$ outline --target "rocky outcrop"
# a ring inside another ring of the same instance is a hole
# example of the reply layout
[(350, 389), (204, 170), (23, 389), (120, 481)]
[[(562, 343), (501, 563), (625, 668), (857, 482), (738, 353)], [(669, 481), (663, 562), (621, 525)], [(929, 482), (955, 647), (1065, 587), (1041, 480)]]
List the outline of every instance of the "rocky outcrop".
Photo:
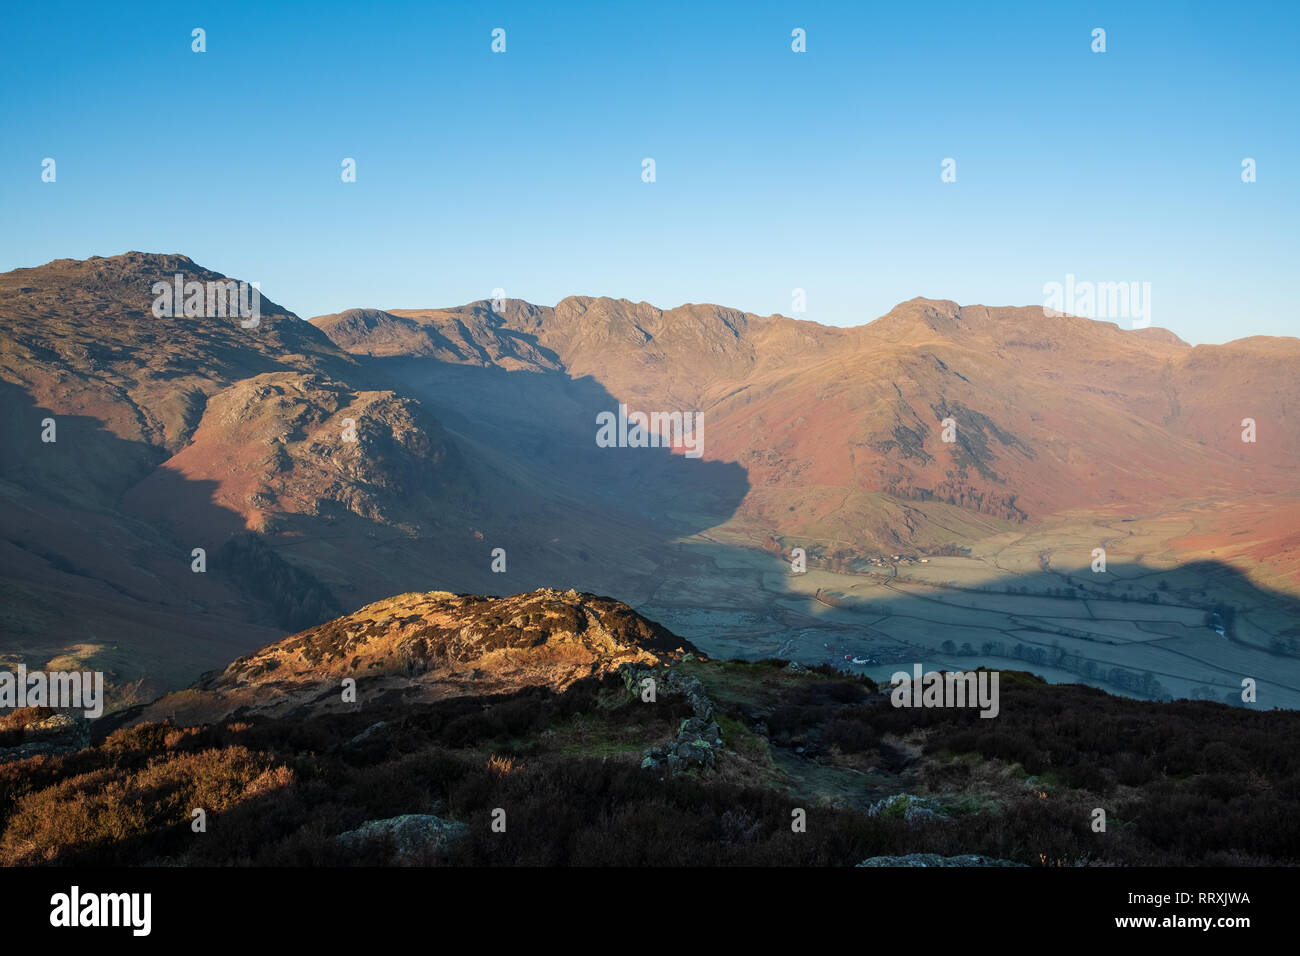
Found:
[(504, 694), (535, 686), (561, 691), (580, 679), (612, 673), (628, 664), (658, 675), (665, 692), (687, 694), (706, 723), (713, 709), (696, 681), (672, 674), (665, 680), (661, 666), (695, 651), (693, 645), (613, 599), (569, 590), (541, 589), (508, 597), (460, 595), (440, 591), (399, 595), (291, 636), (233, 662), (226, 670), (202, 679), (190, 690), (162, 698), (131, 718), (215, 721), (242, 709), (246, 715), (281, 715), (351, 709), (385, 697), (410, 701)]
[(443, 852), (469, 832), (468, 825), (427, 814), (408, 814), (386, 819), (367, 821), (357, 828), (340, 834), (334, 839), (344, 851), (358, 850), (369, 844), (390, 842), (394, 848), (391, 863), (398, 865), (417, 865), (435, 855)]
[(630, 667), (623, 670), (624, 681), (634, 693), (639, 692), (643, 680), (648, 678), (656, 680), (656, 693), (684, 696), (691, 705), (694, 716), (682, 720), (675, 738), (667, 744), (646, 749), (641, 765), (643, 769), (665, 768), (671, 773), (681, 772), (692, 767), (712, 767), (716, 763), (718, 750), (723, 744), (720, 727), (713, 718), (714, 706), (706, 694), (699, 680), (671, 668), (657, 673), (646, 669)]
[(868, 815), (895, 819), (901, 818), (910, 824), (916, 825), (948, 819), (935, 802), (909, 794), (904, 793), (893, 795), (878, 801), (870, 806), (867, 811)]
[(0, 742), (0, 763), (41, 755), (59, 755), (74, 752), (87, 746), (90, 741), (89, 721), (73, 713), (56, 712), (45, 716), (39, 716), (27, 723), (19, 730), (0, 735), (0, 741), (7, 739), (8, 746)]

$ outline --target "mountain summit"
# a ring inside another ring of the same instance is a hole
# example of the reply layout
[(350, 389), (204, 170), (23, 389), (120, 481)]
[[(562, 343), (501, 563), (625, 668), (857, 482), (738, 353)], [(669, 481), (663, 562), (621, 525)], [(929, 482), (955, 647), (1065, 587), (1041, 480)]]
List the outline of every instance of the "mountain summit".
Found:
[[(960, 306), (951, 301), (915, 298), (864, 326), (832, 328), (779, 316), (762, 317), (712, 305), (689, 305), (667, 310), (610, 298), (569, 297), (552, 308), (511, 300), (435, 310), (354, 310), (311, 320), (346, 352), (379, 361), (388, 372), (475, 426), (525, 444), (522, 433), (559, 414), (549, 382), (591, 382), (629, 408), (702, 411), (709, 428), (704, 458), (741, 464), (750, 486), (738, 517), (782, 533), (859, 538), (884, 547), (943, 539), (943, 510), (900, 518), (907, 502), (938, 503), (1014, 525), (1085, 507), (1155, 508), (1186, 499), (1285, 492), (1300, 451), (1300, 435), (1287, 424), (1300, 412), (1300, 339), (1246, 339), (1220, 346), (1190, 346), (1166, 329), (1132, 330), (1072, 315), (1047, 316), (1041, 307)], [(543, 373), (529, 378), (454, 373), (452, 367)], [(538, 415), (502, 415), (503, 393)], [(1242, 442), (1243, 419), (1252, 419), (1266, 440)], [(475, 388), (480, 381), (497, 393), (495, 400)], [(945, 421), (953, 423), (951, 442), (943, 440)]]

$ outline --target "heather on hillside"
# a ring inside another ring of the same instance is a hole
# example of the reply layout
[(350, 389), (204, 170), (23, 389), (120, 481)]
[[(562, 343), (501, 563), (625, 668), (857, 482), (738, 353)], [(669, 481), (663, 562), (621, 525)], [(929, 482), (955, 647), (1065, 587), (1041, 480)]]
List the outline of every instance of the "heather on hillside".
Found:
[[(618, 673), (580, 681), (561, 694), (537, 687), (494, 698), (460, 698), (415, 706), (371, 706), (348, 713), (231, 721), (193, 728), (153, 722), (119, 729), (76, 752), (0, 764), (0, 862), (7, 864), (197, 864), (352, 865), (369, 863), (639, 865), (852, 865), (871, 857), (917, 853), (976, 854), (1034, 866), (1300, 863), (1300, 713), (1251, 711), (1208, 702), (1140, 702), (1003, 672), (1001, 716), (987, 721), (970, 709), (895, 709), (870, 681), (824, 669), (808, 671), (777, 661), (750, 663), (688, 660), (672, 665), (682, 683), (707, 695), (720, 740), (708, 760), (677, 769), (646, 765), (646, 755), (698, 716), (699, 699), (670, 692), (648, 705)], [(456, 838), (412, 854), (387, 839), (338, 840), (367, 822), (420, 814), (463, 826)], [(193, 809), (206, 810), (206, 832), (193, 832)], [(796, 809), (806, 811), (806, 832), (791, 828)], [(1106, 810), (1106, 832), (1092, 828), (1097, 808)], [(492, 826), (503, 809), (505, 830)]]

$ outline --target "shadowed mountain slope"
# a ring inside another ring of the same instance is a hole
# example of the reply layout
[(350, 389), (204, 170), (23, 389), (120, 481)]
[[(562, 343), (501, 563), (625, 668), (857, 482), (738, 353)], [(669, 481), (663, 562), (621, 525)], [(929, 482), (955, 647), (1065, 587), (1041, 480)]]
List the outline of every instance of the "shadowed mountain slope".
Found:
[[(634, 607), (736, 611), (773, 627), (810, 600), (754, 564), (751, 552), (805, 547), (828, 568), (863, 568), (868, 556), (901, 551), (944, 553), (971, 542), (996, 541), (996, 554), (1079, 513), (1089, 522), (1070, 547), (1087, 556), (1097, 535), (1131, 549), (1127, 559), (1228, 560), (1237, 568), (1269, 569), (1269, 586), (1295, 585), (1296, 340), (1255, 338), (1194, 349), (1164, 330), (1127, 331), (1085, 319), (916, 298), (865, 326), (843, 329), (699, 304), (664, 310), (623, 300), (571, 297), (550, 308), (511, 300), (435, 310), (353, 310), (306, 323), (267, 298), (254, 325), (235, 316), (153, 315), (155, 282), (225, 280), (181, 255), (132, 254), (61, 261), (0, 275), (0, 436), (15, 453), (0, 460), (0, 625), (5, 661), (102, 668), (121, 690), (120, 705), (178, 685), (280, 635), (401, 592), (521, 592), (544, 587), (617, 595)], [(639, 411), (703, 413), (702, 459), (686, 458), (683, 447), (609, 448), (596, 443), (596, 416), (625, 403)], [(1155, 538), (1099, 529), (1155, 513)], [(1025, 545), (1015, 562), (1047, 562), (1055, 546)], [(1240, 441), (1245, 418), (1254, 419), (1258, 441)], [(1256, 644), (1280, 633), (1270, 620)]]
[[(575, 388), (589, 382), (635, 410), (700, 411), (705, 420), (704, 458), (740, 464), (750, 486), (734, 520), (751, 537), (849, 543), (867, 548), (922, 547), (1008, 530), (1078, 509), (1152, 510), (1186, 502), (1292, 493), (1300, 440), (1293, 426), (1300, 412), (1300, 339), (1255, 337), (1221, 346), (1192, 347), (1165, 329), (1122, 330), (1113, 324), (1071, 316), (1045, 317), (1041, 308), (961, 307), (949, 301), (914, 299), (869, 324), (843, 330), (777, 316), (762, 317), (706, 304), (663, 310), (618, 299), (570, 297), (549, 309), (514, 300), (435, 310), (354, 310), (311, 320), (342, 348), (375, 363), (435, 403), (460, 432), (491, 435), (496, 449), (513, 449), (517, 468), (550, 473), (581, 443), (589, 444), (598, 404), (575, 399)], [(574, 437), (565, 455), (539, 455), (529, 439), (543, 428)], [(1245, 418), (1255, 421), (1256, 441), (1242, 442)]]

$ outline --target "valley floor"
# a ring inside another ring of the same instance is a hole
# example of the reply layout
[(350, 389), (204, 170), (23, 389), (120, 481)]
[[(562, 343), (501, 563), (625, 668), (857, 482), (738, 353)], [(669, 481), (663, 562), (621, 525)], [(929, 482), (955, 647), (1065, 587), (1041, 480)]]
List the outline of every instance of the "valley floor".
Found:
[[(1258, 708), (1300, 708), (1299, 606), (1286, 595), (1259, 586), (1210, 553), (1200, 562), (1178, 564), (1174, 558), (1200, 530), (1195, 512), (1062, 525), (1029, 533), (1010, 533), (975, 544), (968, 556), (920, 558), (916, 552), (863, 556), (852, 571), (811, 567), (799, 575), (779, 556), (743, 546), (745, 537), (726, 527), (684, 538), (680, 556), (661, 567), (659, 585), (636, 609), (716, 656), (754, 659), (778, 657), (844, 668), (887, 684), (895, 671), (920, 663), (927, 669), (1013, 668), (1030, 670), (1053, 682), (1082, 683), (1137, 697), (1206, 699), (1242, 704), (1243, 678), (1255, 681)], [(1094, 547), (1107, 549), (1105, 572), (1094, 572)], [(1230, 621), (1213, 615), (1222, 606), (1232, 608)], [(1207, 508), (1200, 524), (1214, 520), (1216, 512)]]

